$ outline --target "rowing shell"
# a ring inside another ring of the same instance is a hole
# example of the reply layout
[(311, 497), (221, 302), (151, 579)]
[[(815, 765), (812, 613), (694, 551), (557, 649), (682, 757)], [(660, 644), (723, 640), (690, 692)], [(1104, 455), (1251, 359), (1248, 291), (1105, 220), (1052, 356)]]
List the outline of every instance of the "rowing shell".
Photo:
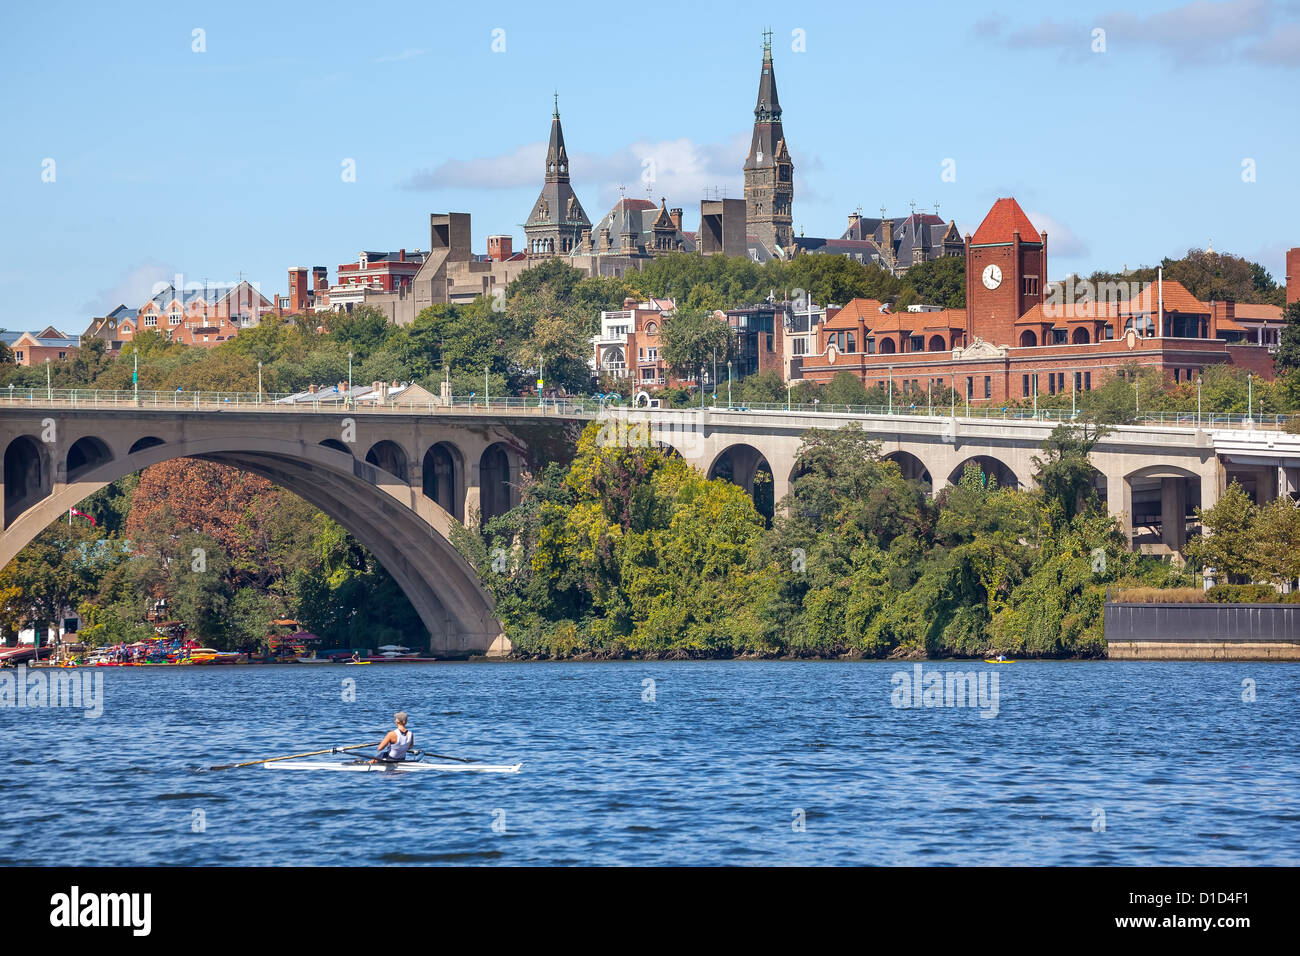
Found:
[(340, 772), (366, 772), (403, 773), (421, 771), (495, 773), (517, 773), (523, 764), (503, 765), (471, 764), (465, 763), (440, 764), (409, 761), (404, 763), (390, 762), (385, 763), (353, 762), (344, 763), (317, 761), (280, 761), (263, 763), (263, 767), (270, 769), (331, 771)]

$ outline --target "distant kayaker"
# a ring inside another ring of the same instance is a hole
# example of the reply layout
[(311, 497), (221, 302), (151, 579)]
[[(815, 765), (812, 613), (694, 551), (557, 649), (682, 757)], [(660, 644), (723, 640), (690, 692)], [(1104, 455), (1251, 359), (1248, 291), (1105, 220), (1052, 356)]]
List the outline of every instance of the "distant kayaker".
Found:
[(358, 651), (354, 651), (351, 659), (354, 664), (360, 663), (360, 656)]
[(390, 731), (380, 743), (378, 749), (378, 754), (373, 762), (391, 762), (404, 761), (413, 743), (413, 734), (407, 728), (408, 715), (404, 712), (397, 712), (394, 717), (396, 728)]

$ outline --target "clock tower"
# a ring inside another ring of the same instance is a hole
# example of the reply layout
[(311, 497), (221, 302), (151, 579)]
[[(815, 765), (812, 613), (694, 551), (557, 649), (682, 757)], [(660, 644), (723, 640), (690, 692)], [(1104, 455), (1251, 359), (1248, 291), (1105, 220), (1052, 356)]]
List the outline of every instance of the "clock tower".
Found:
[[(1014, 198), (999, 198), (972, 237), (968, 237), (966, 245), (967, 283), (968, 344), (979, 338), (994, 345), (1017, 347), (1022, 345), (1016, 327), (1017, 320), (1034, 306), (1045, 302), (1047, 235), (1037, 230)], [(1042, 344), (1035, 333), (1033, 345)]]
[(775, 254), (779, 248), (789, 254), (793, 244), (792, 205), (793, 191), (793, 163), (785, 142), (771, 51), (771, 31), (764, 32), (763, 59), (751, 146), (744, 165), (744, 182), (747, 232), (756, 236)]

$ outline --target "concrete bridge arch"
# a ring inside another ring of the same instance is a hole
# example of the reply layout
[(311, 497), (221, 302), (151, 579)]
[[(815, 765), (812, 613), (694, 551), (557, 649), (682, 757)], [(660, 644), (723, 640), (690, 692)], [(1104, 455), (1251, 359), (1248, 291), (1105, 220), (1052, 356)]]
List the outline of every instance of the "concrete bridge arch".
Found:
[[(449, 536), (457, 517), (478, 510), (479, 460), (489, 447), (505, 445), (497, 454), (512, 464), (517, 481), (522, 458), (510, 436), (470, 433), (437, 437), (436, 441), (392, 434), (346, 445), (331, 422), (298, 429), (294, 436), (222, 429), (189, 429), (177, 420), (162, 428), (152, 422), (110, 432), (72, 416), (58, 422), (56, 441), (39, 422), (4, 422), (4, 529), (0, 539), (0, 566), (9, 561), (44, 528), (92, 493), (123, 476), (180, 456), (212, 461), (260, 475), (305, 499), (342, 524), (374, 554), (404, 591), (429, 632), (433, 653), (449, 656), (502, 651), (507, 646), (489, 594), (480, 586), (476, 573), (450, 543)], [(452, 509), (425, 493), (423, 460), (437, 446), (460, 462)]]

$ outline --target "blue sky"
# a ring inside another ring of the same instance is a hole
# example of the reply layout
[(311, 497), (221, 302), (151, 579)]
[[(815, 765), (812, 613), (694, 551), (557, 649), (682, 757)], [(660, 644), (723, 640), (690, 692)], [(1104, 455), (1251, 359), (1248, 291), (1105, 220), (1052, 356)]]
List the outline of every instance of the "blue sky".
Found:
[[(1248, 0), (854, 4), (845, 10), (777, 3), (707, 6), (696, 3), (573, 3), (421, 4), (372, 7), (354, 3), (25, 4), (6, 11), (0, 38), (0, 73), (7, 96), (0, 179), (0, 327), (84, 329), (90, 317), (123, 300), (138, 306), (157, 279), (256, 281), (265, 293), (285, 292), (287, 267), (352, 262), (360, 249), (427, 248), (429, 212), (471, 211), (475, 249), (483, 253), (490, 232), (516, 235), (538, 189), (554, 90), (558, 89), (576, 191), (594, 222), (620, 195), (646, 196), (643, 171), (654, 165), (649, 195), (683, 207), (691, 230), (706, 187), (738, 196), (757, 86), (762, 30), (770, 26), (786, 133), (796, 167), (795, 228), (808, 236), (841, 234), (849, 212), (904, 214), (913, 201), (972, 231), (996, 197), (1013, 194), (1049, 236), (1050, 274), (1140, 265), (1205, 244), (1260, 260), (1280, 281), (1285, 248), (1300, 245), (1300, 0)], [(1105, 52), (1093, 52), (1096, 29), (1105, 30)], [(355, 182), (341, 176), (346, 160), (355, 161)]]

